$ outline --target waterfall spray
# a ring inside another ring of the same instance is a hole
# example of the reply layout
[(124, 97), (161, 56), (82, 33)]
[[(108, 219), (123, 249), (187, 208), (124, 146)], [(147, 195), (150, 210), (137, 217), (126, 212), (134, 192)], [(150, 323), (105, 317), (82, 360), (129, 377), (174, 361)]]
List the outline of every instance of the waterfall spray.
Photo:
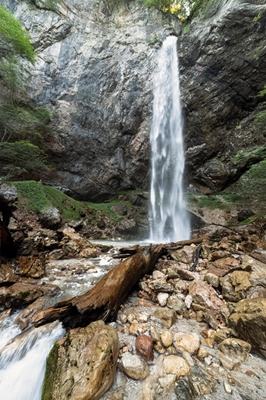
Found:
[(149, 212), (150, 222), (150, 241), (155, 242), (166, 242), (183, 240), (190, 238), (190, 224), (188, 215), (186, 211), (182, 185), (184, 168), (184, 157), (182, 123), (182, 117), (180, 97), (179, 75), (177, 51), (176, 44), (177, 38), (173, 36), (169, 36), (164, 42), (159, 52), (157, 66), (154, 77), (154, 84), (153, 119), (150, 137), (151, 151), (151, 173), (150, 206)]

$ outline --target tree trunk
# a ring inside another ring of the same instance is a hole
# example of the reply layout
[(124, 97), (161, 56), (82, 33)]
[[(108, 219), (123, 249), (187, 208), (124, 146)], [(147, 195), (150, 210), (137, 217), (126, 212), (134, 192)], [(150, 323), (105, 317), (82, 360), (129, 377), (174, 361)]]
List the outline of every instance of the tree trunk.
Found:
[(137, 253), (127, 259), (110, 271), (88, 292), (83, 295), (75, 297), (66, 301), (58, 303), (37, 313), (32, 321), (36, 325), (41, 325), (59, 319), (67, 327), (85, 326), (93, 321), (101, 319), (106, 321), (115, 319), (120, 306), (123, 302), (130, 291), (143, 275), (149, 272), (154, 266), (157, 260), (164, 250), (164, 245), (154, 245), (144, 248), (139, 247)]

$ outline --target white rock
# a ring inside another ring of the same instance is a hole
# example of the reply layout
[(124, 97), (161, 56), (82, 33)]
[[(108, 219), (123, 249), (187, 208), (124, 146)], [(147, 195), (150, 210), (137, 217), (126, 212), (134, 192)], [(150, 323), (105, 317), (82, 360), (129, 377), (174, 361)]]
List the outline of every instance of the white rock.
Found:
[(162, 305), (162, 307), (166, 306), (168, 298), (169, 298), (169, 294), (167, 293), (160, 292), (159, 294), (158, 292), (157, 299), (161, 307)]
[(187, 295), (185, 298), (185, 303), (188, 309), (190, 309), (193, 299), (191, 295)]

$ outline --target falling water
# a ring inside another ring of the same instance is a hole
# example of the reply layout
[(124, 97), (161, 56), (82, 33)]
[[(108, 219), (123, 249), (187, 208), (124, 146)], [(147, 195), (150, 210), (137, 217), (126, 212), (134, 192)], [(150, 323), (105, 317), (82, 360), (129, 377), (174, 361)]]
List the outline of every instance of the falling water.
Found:
[(184, 157), (182, 127), (182, 116), (180, 98), (180, 93), (178, 63), (176, 44), (176, 37), (170, 35), (164, 42), (158, 54), (158, 62), (154, 77), (154, 88), (153, 119), (150, 137), (151, 149), (151, 172), (150, 217), (150, 240), (154, 242), (167, 242), (188, 239), (190, 235), (190, 222), (186, 211), (182, 185), (184, 166)]
[[(64, 330), (59, 322), (51, 323), (39, 328), (32, 328), (22, 333), (18, 334), (20, 330), (17, 326), (13, 324), (13, 319), (9, 319), (0, 322), (0, 333), (1, 337), (0, 346), (0, 395), (3, 400), (41, 400), (41, 392), (46, 363), (46, 358), (55, 341), (64, 335)], [(5, 325), (5, 321), (9, 322)]]

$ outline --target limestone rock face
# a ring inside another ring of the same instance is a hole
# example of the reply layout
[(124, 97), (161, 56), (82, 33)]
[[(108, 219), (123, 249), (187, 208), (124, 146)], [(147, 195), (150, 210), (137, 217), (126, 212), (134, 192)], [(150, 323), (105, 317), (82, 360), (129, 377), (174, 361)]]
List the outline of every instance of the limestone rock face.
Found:
[[(137, 1), (118, 2), (70, 0), (57, 2), (54, 10), (49, 0), (36, 0), (30, 3), (13, 0), (2, 0), (2, 4), (13, 11), (26, 27), (40, 56), (34, 71), (30, 91), (33, 99), (49, 107), (56, 117), (55, 136), (51, 144), (52, 158), (55, 167), (52, 175), (46, 180), (72, 195), (83, 199), (100, 200), (108, 199), (118, 190), (148, 188), (150, 157), (149, 136), (152, 111), (152, 78), (156, 63), (157, 52), (164, 38), (170, 34), (181, 35), (181, 30), (178, 21), (154, 9), (143, 8)], [(186, 159), (189, 181), (193, 183), (204, 193), (219, 190), (238, 177), (253, 160), (249, 159), (240, 163), (233, 162), (232, 158), (240, 149), (263, 145), (265, 141), (263, 133), (257, 131), (253, 118), (263, 109), (263, 97), (257, 96), (265, 84), (266, 51), (264, 46), (266, 9), (266, 2), (247, 0), (219, 0), (208, 2), (202, 15), (195, 19), (178, 41), (181, 81), (182, 103), (184, 107)]]
[(63, 400), (67, 399), (72, 400), (98, 400), (111, 386), (114, 379), (119, 348), (118, 343), (118, 337), (114, 328), (110, 326), (106, 326), (103, 321), (98, 321), (92, 323), (85, 328), (79, 328), (71, 331), (62, 339), (56, 342), (48, 357), (43, 389), (42, 400)]
[(117, 189), (121, 190), (139, 187), (147, 187), (149, 163), (149, 135), (152, 107), (152, 73), (156, 64), (157, 51), (163, 39), (172, 33), (180, 35), (181, 29), (176, 18), (167, 16), (157, 10), (145, 8), (135, 1), (125, 2), (115, 2), (68, 0), (57, 2), (56, 11), (45, 9), (46, 0), (36, 1), (38, 7), (14, 0), (4, 0), (5, 4), (15, 12), (15, 16), (22, 21), (31, 34), (34, 46), (40, 55), (32, 81), (32, 98), (48, 106), (56, 114), (56, 137), (52, 144), (53, 158), (56, 167), (51, 180), (80, 198), (98, 200), (109, 198)]
[(181, 81), (186, 131), (186, 156), (187, 168), (196, 186), (206, 193), (224, 188), (228, 182), (239, 175), (249, 160), (238, 164), (230, 160), (240, 149), (255, 147), (264, 144), (264, 138), (256, 129), (254, 118), (261, 109), (262, 98), (256, 97), (265, 84), (265, 71), (266, 53), (264, 44), (265, 36), (265, 30), (266, 6), (265, 2), (249, 0), (218, 0), (209, 2), (202, 15), (193, 21), (188, 32), (183, 35), (179, 48), (179, 56), (181, 72)]
[(253, 351), (257, 351), (265, 357), (266, 357), (266, 350), (265, 352), (266, 344), (266, 298), (256, 298), (254, 299), (248, 299), (242, 300), (238, 302), (233, 312), (229, 318), (229, 322), (236, 331), (239, 337), (244, 340), (251, 344)]

